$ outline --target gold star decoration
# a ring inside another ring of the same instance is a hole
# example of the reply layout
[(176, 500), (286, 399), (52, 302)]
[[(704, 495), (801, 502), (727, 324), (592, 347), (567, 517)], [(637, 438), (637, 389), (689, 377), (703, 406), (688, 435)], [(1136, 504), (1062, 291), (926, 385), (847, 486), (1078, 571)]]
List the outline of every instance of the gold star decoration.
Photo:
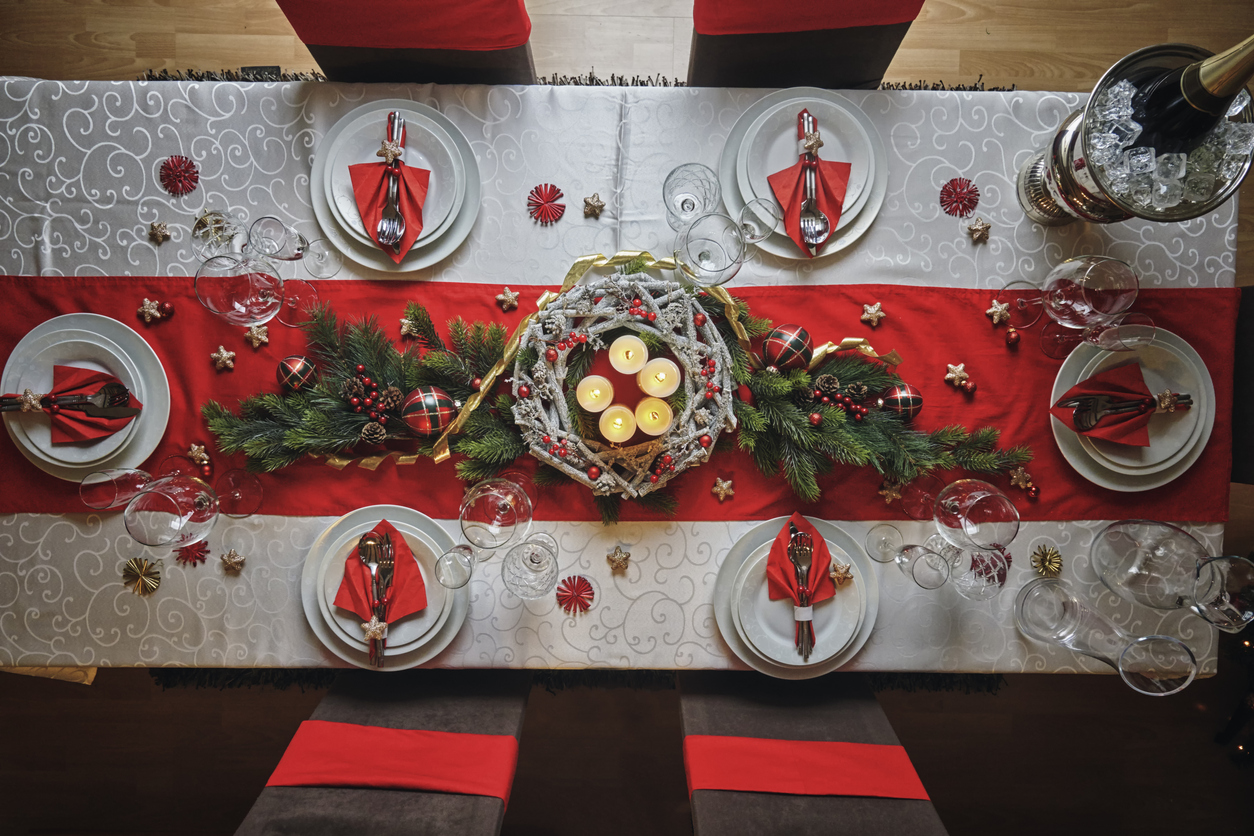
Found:
[(991, 318), (993, 324), (996, 325), (1003, 321), (1010, 320), (1009, 303), (1000, 303), (992, 299), (990, 308), (984, 313)]
[(967, 232), (971, 236), (973, 243), (986, 242), (989, 240), (991, 225), (978, 217), (967, 227)]
[(814, 131), (805, 134), (803, 142), (803, 146), (806, 152), (812, 154), (817, 154), (818, 150), (825, 145), (818, 131)]
[(504, 287), (503, 292), (495, 297), (497, 302), (501, 307), (504, 312), (518, 307), (519, 293), (511, 291), (508, 287)]
[(733, 486), (732, 479), (724, 480), (716, 477), (712, 492), (717, 496), (720, 503), (724, 502), (727, 497), (734, 496), (735, 492)]
[(895, 500), (900, 500), (902, 497), (900, 483), (886, 481), (881, 484), (878, 494), (884, 498), (886, 505), (890, 505)]
[(377, 615), (372, 614), (370, 621), (361, 623), (364, 634), (365, 641), (380, 640), (384, 640), (387, 624), (379, 620)]
[(1062, 559), (1058, 550), (1052, 546), (1043, 545), (1036, 548), (1031, 557), (1031, 564), (1034, 570), (1042, 577), (1051, 578), (1059, 576), (1062, 566)]
[(591, 197), (584, 198), (584, 216), (587, 217), (599, 218), (601, 212), (604, 208), (605, 204), (599, 197), (599, 193), (594, 193)]
[(240, 555), (235, 549), (231, 549), (227, 552), (219, 557), (224, 570), (225, 571), (232, 574), (237, 574), (244, 568), (246, 559), (244, 555)]
[(1170, 413), (1175, 413), (1179, 399), (1179, 395), (1168, 389), (1160, 393), (1156, 396), (1158, 409)]
[(948, 370), (944, 378), (946, 382), (949, 382), (956, 387), (960, 386), (963, 382), (969, 379), (969, 374), (964, 370), (965, 363), (961, 363), (956, 365), (951, 364), (947, 364)]
[(131, 558), (123, 565), (122, 574), (122, 582), (134, 593), (140, 595), (148, 595), (156, 591), (160, 584), (160, 561), (152, 561), (142, 558)]
[(405, 318), (400, 318), (400, 333), (402, 337), (411, 336), (419, 336), (419, 333), (413, 320)]
[(19, 398), (20, 408), (20, 412), (37, 412), (42, 410), (42, 402), (43, 395), (35, 393), (27, 387)]
[(398, 142), (383, 140), (380, 150), (376, 151), (376, 156), (384, 159), (387, 165), (391, 165), (399, 158), (403, 155), (403, 150)]
[(1032, 487), (1031, 475), (1021, 466), (1017, 466), (1009, 472), (1010, 481), (1013, 486), (1018, 488), (1025, 489)]
[(235, 352), (226, 350), (225, 347), (220, 345), (218, 351), (211, 353), (211, 358), (214, 362), (217, 370), (230, 369), (234, 369), (234, 364)]
[(262, 325), (252, 325), (245, 333), (245, 340), (256, 350), (261, 344), (268, 344), (269, 340), (268, 333), (268, 326)]
[(882, 309), (882, 303), (877, 302), (872, 305), (863, 304), (863, 312), (860, 318), (862, 322), (869, 324), (873, 328), (878, 326), (879, 322), (887, 315)]
[(210, 463), (210, 457), (206, 451), (206, 446), (192, 443), (186, 455), (188, 458), (198, 465), (205, 465)]
[(162, 317), (159, 302), (145, 298), (142, 303), (137, 312), (140, 317), (142, 317), (145, 323), (150, 323), (155, 320), (160, 320)]
[(613, 572), (624, 570), (628, 567), (630, 556), (630, 552), (624, 552), (620, 546), (616, 546), (613, 552), (607, 554), (607, 560)]
[(170, 239), (170, 236), (166, 222), (154, 222), (150, 223), (150, 228), (148, 233), (149, 237), (155, 244), (159, 245), (164, 241)]
[(853, 580), (853, 576), (851, 570), (851, 566), (832, 559), (829, 571), (829, 575), (839, 590), (844, 584)]

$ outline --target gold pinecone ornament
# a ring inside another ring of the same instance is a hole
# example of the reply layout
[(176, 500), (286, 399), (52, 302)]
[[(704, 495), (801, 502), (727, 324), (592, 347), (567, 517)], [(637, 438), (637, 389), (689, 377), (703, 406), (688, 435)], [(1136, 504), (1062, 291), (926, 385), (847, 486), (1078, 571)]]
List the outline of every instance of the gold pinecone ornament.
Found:
[(343, 380), (341, 384), (341, 395), (346, 402), (353, 397), (365, 398), (365, 388), (360, 378), (356, 377), (350, 377)]
[(868, 396), (868, 387), (864, 384), (856, 381), (846, 386), (846, 394), (856, 402), (860, 403)]
[(824, 397), (835, 398), (840, 394), (840, 384), (839, 380), (836, 376), (829, 374), (822, 374), (815, 379), (814, 384), (817, 391), (821, 392)]
[(398, 387), (390, 386), (381, 392), (376, 404), (376, 411), (394, 411), (400, 408), (404, 401), (405, 395)]
[(387, 434), (386, 429), (382, 424), (373, 421), (368, 423), (362, 428), (360, 437), (363, 442), (370, 444), (380, 444), (384, 442)]

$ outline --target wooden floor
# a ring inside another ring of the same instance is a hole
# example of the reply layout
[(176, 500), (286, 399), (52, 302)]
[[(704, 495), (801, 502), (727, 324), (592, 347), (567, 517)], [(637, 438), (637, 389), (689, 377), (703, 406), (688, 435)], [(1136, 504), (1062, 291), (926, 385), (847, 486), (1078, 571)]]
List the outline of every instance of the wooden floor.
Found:
[[(1182, 696), (1158, 700), (1133, 695), (1116, 677), (1019, 675), (998, 696), (886, 691), (879, 696), (951, 834), (1137, 834), (1250, 833), (1251, 771), (1238, 769), (1211, 739), (1248, 683), (1242, 667), (1226, 661), (1215, 679), (1197, 682)], [(230, 834), (246, 812), (297, 725), (310, 714), (321, 692), (158, 690), (143, 670), (103, 670), (90, 687), (0, 674), (0, 834)], [(1140, 0), (1123, 4), (1098, 0), (928, 0), (888, 72), (888, 80), (1015, 85), (1023, 89), (1087, 90), (1113, 61), (1147, 44), (1180, 40), (1219, 50), (1254, 32), (1252, 0)], [(529, 707), (506, 835), (691, 833), (680, 754), (677, 696), (671, 691), (579, 690), (550, 694), (537, 689)], [(304, 71), (317, 67), (272, 0), (0, 0), (0, 74), (69, 79), (129, 79), (148, 69), (216, 69), (265, 64)], [(691, 29), (691, 0), (528, 0), (536, 65), (540, 74), (686, 75)], [(1235, 485), (1227, 551), (1254, 551), (1254, 487)], [(1246, 187), (1238, 233), (1238, 284), (1254, 285), (1254, 188)]]

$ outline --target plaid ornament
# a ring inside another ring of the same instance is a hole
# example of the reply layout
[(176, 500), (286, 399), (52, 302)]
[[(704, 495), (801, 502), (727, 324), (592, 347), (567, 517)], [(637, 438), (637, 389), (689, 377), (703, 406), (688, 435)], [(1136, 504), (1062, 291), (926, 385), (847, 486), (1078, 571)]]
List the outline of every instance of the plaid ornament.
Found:
[(440, 388), (433, 386), (423, 386), (415, 389), (407, 396), (401, 408), (401, 416), (409, 428), (418, 436), (428, 437), (442, 434), (452, 422), (457, 412), (457, 408), (452, 398)]
[(813, 343), (808, 331), (800, 325), (786, 324), (774, 328), (766, 337), (763, 344), (763, 357), (767, 365), (773, 366), (781, 370), (796, 369), (804, 369), (808, 366), (813, 355)]

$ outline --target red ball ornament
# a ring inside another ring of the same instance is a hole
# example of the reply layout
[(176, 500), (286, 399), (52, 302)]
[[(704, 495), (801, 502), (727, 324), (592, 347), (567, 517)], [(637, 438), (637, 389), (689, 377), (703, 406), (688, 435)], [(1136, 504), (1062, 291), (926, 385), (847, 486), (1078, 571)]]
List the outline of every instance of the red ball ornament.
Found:
[(699, 439), (699, 444), (704, 448), (708, 448), (712, 445), (713, 441), (712, 436), (708, 435), (702, 435)]
[(172, 195), (181, 197), (188, 194), (195, 189), (198, 183), (198, 169), (193, 160), (181, 155), (173, 155), (166, 159), (160, 167), (159, 176), (163, 188)]
[(365, 368), (364, 364), (357, 364), (355, 368), (356, 373), (360, 375), (365, 372)]
[(903, 383), (892, 387), (883, 393), (878, 402), (879, 406), (900, 416), (907, 421), (913, 420), (920, 413), (923, 403), (921, 392), (911, 385)]
[(702, 327), (706, 324), (707, 320), (707, 316), (703, 313), (697, 313), (694, 317), (694, 325), (698, 327)]
[(518, 396), (521, 398), (526, 398), (530, 396), (531, 392), (530, 387), (525, 384), (518, 386)]
[(542, 436), (542, 442), (545, 444), (551, 444), (552, 441), (551, 436), (546, 434), (546, 435)]
[(214, 472), (212, 463), (207, 463), (200, 466), (200, 473), (203, 478), (211, 478)]
[(171, 302), (167, 301), (161, 303), (159, 306), (159, 311), (163, 319), (167, 319), (173, 317), (175, 313), (175, 305)]
[(1015, 346), (1020, 342), (1021, 336), (1018, 330), (1012, 327), (1009, 327), (1005, 335), (1005, 341), (1007, 345), (1011, 347)]
[(813, 342), (807, 330), (798, 325), (786, 324), (778, 326), (769, 332), (763, 343), (762, 350), (764, 360), (767, 364), (785, 370), (807, 368), (813, 355)]
[(317, 369), (312, 360), (306, 357), (298, 355), (291, 355), (280, 361), (276, 373), (276, 377), (280, 385), (294, 392), (298, 392), (313, 384), (317, 376)]
[(559, 355), (557, 349), (551, 347), (545, 350), (545, 359), (551, 363), (557, 361)]
[(1027, 489), (1027, 494), (1029, 498), (1035, 500), (1039, 498), (1040, 494), (1040, 487), (1034, 484)]
[(809, 420), (812, 425), (817, 426), (822, 423), (822, 417), (821, 413), (814, 412), (809, 415)]
[(969, 395), (975, 394), (977, 387), (976, 383), (972, 380), (968, 379), (962, 382), (961, 387), (964, 392)]
[(422, 386), (417, 388), (408, 395), (401, 407), (401, 417), (412, 432), (421, 437), (428, 437), (442, 434), (455, 418), (457, 410), (451, 397), (440, 388), (433, 386)]
[(587, 475), (589, 479), (594, 480), (598, 479), (601, 474), (601, 469), (596, 466), (590, 466), (587, 470)]

